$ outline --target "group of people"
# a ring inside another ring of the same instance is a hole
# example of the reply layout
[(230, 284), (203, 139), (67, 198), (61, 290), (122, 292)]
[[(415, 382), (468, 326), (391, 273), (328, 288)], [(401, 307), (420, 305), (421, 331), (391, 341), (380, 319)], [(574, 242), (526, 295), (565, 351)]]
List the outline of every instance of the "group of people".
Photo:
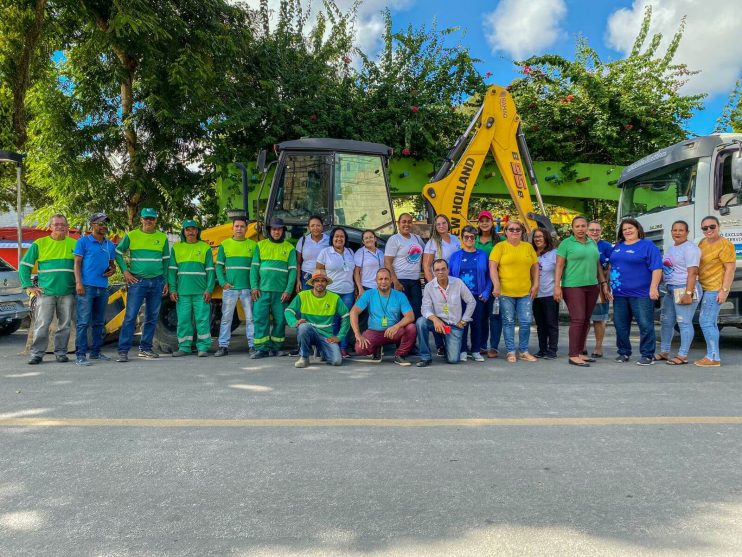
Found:
[[(704, 367), (720, 365), (717, 317), (732, 284), (736, 258), (733, 244), (721, 236), (718, 219), (709, 216), (702, 222), (703, 239), (698, 246), (688, 240), (688, 225), (681, 220), (672, 225), (673, 244), (662, 256), (634, 218), (621, 221), (616, 246), (602, 239), (600, 223), (578, 216), (571, 222), (571, 234), (559, 243), (544, 229), (536, 229), (527, 241), (525, 225), (515, 220), (507, 221), (500, 239), (491, 212), (484, 211), (456, 237), (445, 214), (436, 216), (431, 239), (425, 242), (413, 232), (411, 214), (399, 215), (398, 232), (389, 238), (383, 251), (373, 230), (363, 231), (361, 248), (355, 254), (348, 244), (348, 233), (340, 226), (325, 234), (321, 216), (309, 217), (308, 232), (294, 245), (286, 239), (286, 225), (278, 217), (267, 224), (267, 237), (258, 243), (246, 237), (247, 220), (234, 218), (231, 237), (220, 244), (215, 260), (210, 246), (200, 238), (200, 227), (195, 220), (184, 220), (179, 241), (170, 249), (166, 235), (156, 229), (157, 211), (147, 207), (140, 212), (141, 227), (126, 234), (117, 247), (107, 237), (107, 216), (99, 212), (89, 218), (91, 233), (76, 241), (69, 238), (66, 217), (56, 214), (51, 220), (51, 236), (35, 241), (20, 262), (21, 285), (37, 298), (29, 364), (40, 364), (47, 347), (49, 326), (55, 314), (59, 322), (53, 347), (57, 361), (65, 361), (73, 311), (77, 320), (76, 364), (111, 359), (102, 353), (108, 280), (118, 264), (128, 285), (126, 312), (119, 336), (117, 362), (127, 362), (141, 305), (146, 307), (138, 355), (143, 358), (159, 358), (152, 345), (162, 297), (167, 296), (176, 304), (178, 348), (171, 355), (179, 358), (196, 350), (199, 357), (207, 357), (212, 344), (210, 325), (211, 297), (217, 283), (222, 287), (221, 320), (216, 357), (228, 356), (235, 308), (240, 302), (246, 319), (246, 335), (252, 358), (259, 359), (282, 354), (286, 325), (297, 329), (297, 368), (306, 367), (314, 351), (329, 364), (340, 365), (353, 346), (357, 355), (381, 362), (385, 344), (395, 344), (394, 363), (411, 366), (410, 355), (418, 355), (417, 367), (430, 366), (436, 353), (449, 363), (498, 357), (502, 337), (507, 362), (557, 358), (560, 301), (564, 300), (569, 313), (569, 364), (584, 367), (603, 356), (603, 338), (612, 300), (618, 362), (629, 361), (632, 351), (629, 335), (633, 320), (640, 331), (640, 366), (664, 360), (671, 365), (687, 364), (696, 306), (701, 303), (700, 324), (707, 342), (707, 355), (694, 363)], [(654, 304), (659, 298), (662, 278), (667, 289), (662, 302), (660, 351), (655, 355)], [(531, 318), (537, 323), (538, 352), (529, 352)], [(682, 340), (676, 356), (669, 355), (676, 323)], [(591, 323), (597, 339), (592, 353), (587, 352), (586, 341)], [(33, 266), (38, 266), (38, 287), (30, 283)]]

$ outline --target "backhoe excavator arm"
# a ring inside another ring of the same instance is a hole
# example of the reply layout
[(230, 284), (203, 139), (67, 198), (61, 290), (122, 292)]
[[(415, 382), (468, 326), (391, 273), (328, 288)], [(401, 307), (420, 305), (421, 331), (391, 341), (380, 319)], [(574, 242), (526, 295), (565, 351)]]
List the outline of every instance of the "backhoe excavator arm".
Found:
[[(446, 214), (451, 220), (451, 233), (458, 235), (468, 221), (469, 200), (487, 154), (491, 151), (520, 217), (529, 232), (539, 226), (553, 231), (553, 226), (545, 214), (530, 154), (520, 127), (520, 118), (516, 111), (514, 101), (507, 90), (498, 86), (492, 86), (487, 89), (482, 105), (465, 132), (459, 137), (447, 156), (445, 162), (430, 182), (423, 187), (423, 195), (432, 207), (435, 214)], [(524, 171), (525, 167), (539, 205), (541, 215), (535, 213)]]

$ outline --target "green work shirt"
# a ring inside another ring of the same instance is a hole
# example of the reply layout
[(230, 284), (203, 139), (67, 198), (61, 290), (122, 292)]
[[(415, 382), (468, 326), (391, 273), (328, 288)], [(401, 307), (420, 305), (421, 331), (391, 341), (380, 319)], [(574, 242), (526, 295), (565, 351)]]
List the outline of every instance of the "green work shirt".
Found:
[(233, 288), (239, 290), (250, 289), (250, 270), (254, 252), (257, 245), (253, 240), (245, 239), (240, 241), (230, 238), (221, 243), (218, 250), (216, 264), (216, 274), (218, 282), (222, 286), (227, 283), (231, 284)]
[(475, 248), (483, 251), (489, 256), (494, 246), (500, 239), (495, 240), (497, 235), (492, 235), (489, 241), (484, 243), (480, 242), (480, 236), (477, 236), (475, 243)]
[(569, 236), (561, 242), (557, 250), (557, 255), (565, 259), (564, 269), (562, 277), (561, 287), (574, 287), (589, 286), (598, 284), (597, 267), (600, 256), (597, 245), (593, 240), (588, 238), (584, 244), (576, 239), (574, 236)]
[(63, 296), (74, 294), (75, 290), (74, 263), (74, 249), (77, 241), (67, 236), (60, 240), (55, 240), (50, 236), (35, 240), (23, 257), (19, 266), (19, 275), (23, 289), (32, 287), (31, 273), (35, 264), (37, 264), (38, 272), (38, 285), (46, 296)]
[(183, 241), (174, 244), (169, 269), (168, 281), (170, 292), (176, 292), (183, 295), (199, 295), (213, 291), (215, 283), (213, 259), (210, 246), (205, 241), (199, 241), (190, 244)]
[(313, 325), (319, 334), (326, 338), (333, 336), (333, 326), (335, 315), (341, 316), (341, 328), (336, 336), (344, 339), (350, 329), (349, 311), (338, 295), (327, 290), (324, 296), (320, 297), (315, 296), (313, 290), (306, 290), (298, 293), (285, 311), (285, 315), (288, 325), (295, 328), (297, 320), (304, 319)]
[[(162, 276), (167, 277), (170, 254), (169, 246), (167, 237), (164, 233), (157, 231), (146, 233), (138, 228), (126, 234), (116, 249), (116, 261), (122, 272), (129, 271), (137, 277), (150, 279)], [(128, 250), (130, 257), (130, 264), (128, 265), (124, 258)]]
[(296, 253), (293, 245), (287, 241), (279, 243), (266, 239), (258, 243), (253, 255), (250, 273), (250, 288), (268, 292), (292, 293), (295, 287), (297, 274)]

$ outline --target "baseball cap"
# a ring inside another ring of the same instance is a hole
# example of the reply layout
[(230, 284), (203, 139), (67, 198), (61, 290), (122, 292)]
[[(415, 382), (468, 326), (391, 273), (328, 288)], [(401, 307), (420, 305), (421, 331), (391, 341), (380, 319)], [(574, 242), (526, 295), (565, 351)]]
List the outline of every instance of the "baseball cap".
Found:
[(194, 220), (190, 219), (182, 221), (182, 228), (184, 229), (189, 227), (193, 227), (199, 229), (201, 228), (198, 223)]
[(477, 218), (478, 221), (482, 219), (483, 218), (489, 218), (490, 220), (494, 220), (493, 217), (492, 213), (489, 211), (485, 210), (480, 212)]
[(102, 212), (92, 214), (89, 218), (89, 223), (92, 224), (98, 224), (107, 222), (108, 218), (106, 214)]
[(157, 211), (153, 208), (143, 208), (140, 212), (140, 216), (143, 218), (156, 218), (159, 216), (158, 215)]

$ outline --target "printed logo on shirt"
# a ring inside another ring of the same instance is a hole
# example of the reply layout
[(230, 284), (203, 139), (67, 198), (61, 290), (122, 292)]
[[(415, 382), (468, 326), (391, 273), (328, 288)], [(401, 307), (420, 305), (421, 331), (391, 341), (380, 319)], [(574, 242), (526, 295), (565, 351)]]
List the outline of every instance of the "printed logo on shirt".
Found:
[(663, 259), (663, 274), (666, 279), (671, 277), (674, 271), (673, 264), (672, 260), (668, 257), (667, 257)]
[(619, 289), (622, 283), (620, 279), (621, 275), (617, 269), (613, 268), (610, 273), (610, 285), (612, 290)]
[(422, 257), (423, 251), (422, 247), (416, 243), (410, 246), (406, 259), (408, 263), (414, 264), (420, 261)]

